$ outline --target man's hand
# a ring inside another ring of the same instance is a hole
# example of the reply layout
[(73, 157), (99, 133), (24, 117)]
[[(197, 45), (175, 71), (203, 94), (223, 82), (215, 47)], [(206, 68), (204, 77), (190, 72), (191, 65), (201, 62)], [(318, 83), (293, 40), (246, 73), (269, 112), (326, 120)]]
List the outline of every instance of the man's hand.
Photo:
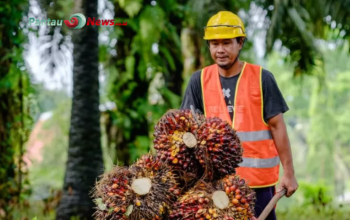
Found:
[(299, 186), (295, 177), (293, 174), (284, 174), (282, 177), (280, 184), (278, 188), (277, 192), (279, 192), (284, 189), (286, 189), (287, 190), (286, 195), (286, 197), (289, 197), (293, 195), (296, 190), (297, 190)]

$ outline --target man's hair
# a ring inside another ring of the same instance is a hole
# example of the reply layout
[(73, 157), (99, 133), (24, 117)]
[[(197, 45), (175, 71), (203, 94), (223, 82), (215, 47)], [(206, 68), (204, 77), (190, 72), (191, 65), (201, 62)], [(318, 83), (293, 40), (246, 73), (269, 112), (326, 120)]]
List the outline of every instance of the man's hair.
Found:
[(237, 42), (238, 43), (243, 43), (244, 44), (246, 40), (246, 38), (244, 37), (238, 37), (236, 38)]
[[(244, 45), (244, 44), (246, 40), (246, 38), (244, 37), (237, 37), (235, 38), (238, 44), (241, 43)], [(207, 46), (209, 46), (210, 40), (206, 40), (207, 44)]]

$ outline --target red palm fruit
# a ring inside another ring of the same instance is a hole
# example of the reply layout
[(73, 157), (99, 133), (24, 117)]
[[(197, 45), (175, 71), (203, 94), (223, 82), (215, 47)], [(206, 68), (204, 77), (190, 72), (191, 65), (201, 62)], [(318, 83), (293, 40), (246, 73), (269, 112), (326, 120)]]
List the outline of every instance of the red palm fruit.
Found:
[(198, 145), (198, 130), (201, 124), (205, 122), (205, 116), (196, 113), (197, 121), (190, 110), (178, 110), (174, 109), (166, 112), (159, 120), (154, 129), (154, 147), (157, 151), (157, 155), (162, 161), (166, 161), (174, 169), (184, 171), (185, 176), (190, 179), (192, 178), (197, 179), (202, 175), (199, 164), (199, 160), (197, 160), (194, 154), (194, 150)]
[[(231, 185), (230, 189), (231, 191), (235, 191), (236, 190), (236, 186), (235, 185)], [(231, 182), (231, 184), (232, 184), (232, 183)]]
[[(255, 191), (250, 188), (249, 187), (245, 182), (244, 180), (239, 178), (239, 176), (235, 175), (228, 175), (223, 178), (215, 182), (217, 188), (222, 188), (226, 185), (230, 184), (231, 193), (228, 195), (233, 206), (235, 211), (234, 210), (234, 215), (228, 215), (226, 216), (231, 217), (234, 219), (248, 219), (252, 217), (254, 213), (254, 210), (256, 198)], [(250, 200), (247, 199), (249, 198)]]
[[(97, 203), (97, 210), (94, 214), (95, 220), (104, 220), (108, 219), (112, 220), (123, 219), (127, 220), (146, 219), (162, 219), (166, 218), (169, 208), (176, 200), (181, 191), (178, 186), (179, 178), (173, 172), (170, 166), (162, 162), (155, 156), (146, 154), (129, 167), (115, 167), (112, 171), (104, 173), (96, 184), (93, 192), (93, 196)], [(115, 195), (110, 195), (112, 191)]]
[(207, 118), (205, 122), (201, 126), (199, 129), (200, 131), (198, 135), (198, 143), (204, 143), (195, 149), (196, 158), (200, 161), (203, 156), (207, 156), (206, 163), (201, 163), (207, 171), (214, 173), (214, 179), (219, 179), (226, 175), (231, 174), (235, 174), (235, 170), (243, 160), (242, 159), (243, 149), (241, 145), (240, 141), (234, 129), (226, 122), (219, 118), (216, 117), (212, 118)]
[[(253, 216), (254, 210), (255, 192), (246, 185), (242, 185), (238, 176), (234, 175), (229, 175), (217, 181), (213, 182), (204, 182), (200, 181), (192, 188), (179, 198), (170, 211), (169, 220), (189, 220), (212, 219), (221, 219), (244, 220), (249, 219)], [(234, 186), (242, 192), (247, 192), (252, 198), (251, 202), (245, 201), (244, 198), (236, 199), (236, 190), (230, 191), (231, 186)], [(224, 191), (226, 190), (231, 192)]]
[[(125, 219), (123, 211), (132, 203), (132, 199), (130, 198), (123, 200), (122, 198), (127, 196), (131, 191), (128, 187), (130, 182), (130, 171), (125, 167), (116, 167), (109, 172), (104, 173), (101, 179), (97, 182), (93, 192), (93, 196), (95, 200), (98, 207), (97, 211), (94, 214), (95, 219), (102, 220), (109, 218), (114, 219)], [(108, 212), (109, 209), (113, 209), (113, 212)]]

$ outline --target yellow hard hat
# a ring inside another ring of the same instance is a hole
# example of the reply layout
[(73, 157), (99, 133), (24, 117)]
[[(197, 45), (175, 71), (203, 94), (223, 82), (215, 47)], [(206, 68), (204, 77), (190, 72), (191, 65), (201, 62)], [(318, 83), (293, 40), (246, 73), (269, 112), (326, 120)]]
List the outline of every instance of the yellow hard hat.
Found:
[(227, 11), (221, 11), (211, 17), (208, 22), (206, 27), (204, 27), (204, 33), (205, 31), (204, 38), (205, 40), (218, 39), (226, 39), (240, 37), (246, 37), (245, 28), (243, 23), (241, 19), (235, 14), (231, 12)]

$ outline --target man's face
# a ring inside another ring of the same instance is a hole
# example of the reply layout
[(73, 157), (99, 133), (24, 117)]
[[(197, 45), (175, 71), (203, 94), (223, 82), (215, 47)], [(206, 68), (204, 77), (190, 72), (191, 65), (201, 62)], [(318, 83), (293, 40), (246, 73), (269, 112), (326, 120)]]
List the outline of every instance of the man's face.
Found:
[(210, 40), (209, 42), (209, 46), (212, 59), (223, 69), (229, 69), (233, 64), (239, 52), (242, 47), (242, 44), (237, 42), (237, 39), (218, 39), (216, 40)]

